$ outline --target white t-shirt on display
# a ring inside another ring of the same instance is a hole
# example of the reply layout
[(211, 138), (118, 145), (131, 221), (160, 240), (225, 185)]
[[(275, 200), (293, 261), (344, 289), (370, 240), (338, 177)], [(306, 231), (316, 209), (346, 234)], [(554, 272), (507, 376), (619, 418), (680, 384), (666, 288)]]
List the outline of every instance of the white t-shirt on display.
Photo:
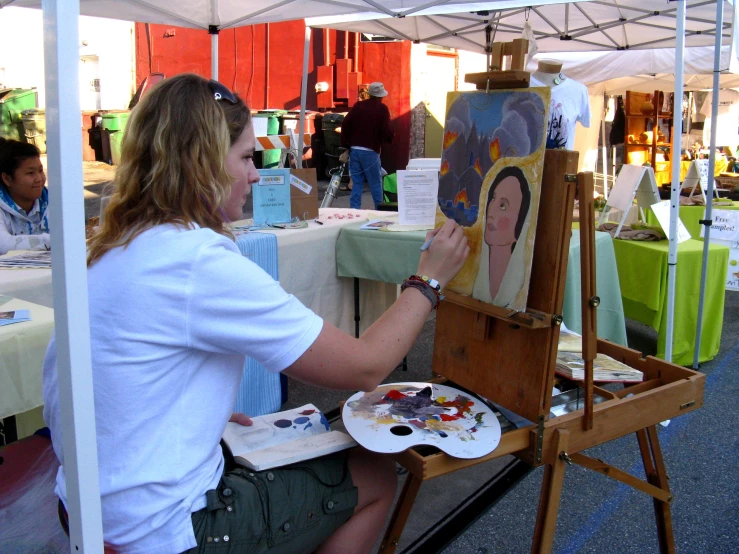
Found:
[[(719, 91), (719, 102), (717, 120), (718, 124), (717, 128), (716, 143), (716, 147), (729, 146), (734, 150), (739, 146), (739, 92), (731, 89), (724, 89)], [(701, 108), (701, 112), (705, 117), (703, 132), (703, 145), (710, 145), (712, 102), (712, 95), (710, 92)]]
[[(190, 514), (206, 506), (205, 492), (217, 487), (224, 463), (219, 441), (233, 408), (247, 354), (270, 371), (279, 372), (294, 363), (313, 343), (322, 329), (323, 321), (291, 295), (258, 266), (240, 254), (233, 241), (210, 230), (162, 225), (144, 232), (127, 246), (109, 251), (88, 270), (92, 363), (104, 538), (120, 554), (181, 552), (196, 546)], [(55, 453), (63, 464), (55, 342), (52, 338), (44, 365), (44, 419), (50, 427)], [(66, 502), (65, 472), (62, 465), (57, 475), (56, 493)]]
[[(590, 107), (587, 86), (568, 78), (551, 88), (551, 98), (548, 131), (546, 145), (546, 149), (565, 148), (571, 151), (574, 147), (576, 122), (580, 122), (587, 129), (590, 125)], [(548, 86), (532, 76), (530, 80), (530, 86)]]

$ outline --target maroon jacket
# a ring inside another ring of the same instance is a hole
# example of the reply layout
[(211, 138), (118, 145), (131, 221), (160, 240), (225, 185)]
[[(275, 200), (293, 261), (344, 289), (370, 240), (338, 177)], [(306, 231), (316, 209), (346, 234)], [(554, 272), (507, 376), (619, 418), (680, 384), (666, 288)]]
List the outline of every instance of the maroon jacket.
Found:
[(358, 147), (369, 148), (380, 154), (383, 142), (391, 143), (395, 134), (390, 125), (390, 116), (389, 109), (381, 101), (370, 98), (356, 103), (346, 116), (341, 125), (341, 144), (343, 148)]

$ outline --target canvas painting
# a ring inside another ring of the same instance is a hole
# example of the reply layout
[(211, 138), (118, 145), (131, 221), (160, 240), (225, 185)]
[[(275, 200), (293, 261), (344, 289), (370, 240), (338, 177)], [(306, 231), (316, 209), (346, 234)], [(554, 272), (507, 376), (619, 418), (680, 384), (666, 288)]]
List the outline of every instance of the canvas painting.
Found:
[(547, 87), (523, 89), (448, 93), (442, 150), (436, 224), (440, 226), (448, 219), (453, 219), (464, 228), (471, 250), (470, 256), (458, 276), (449, 284), (449, 289), (495, 305), (525, 312), (533, 253), (545, 149), (550, 91)]

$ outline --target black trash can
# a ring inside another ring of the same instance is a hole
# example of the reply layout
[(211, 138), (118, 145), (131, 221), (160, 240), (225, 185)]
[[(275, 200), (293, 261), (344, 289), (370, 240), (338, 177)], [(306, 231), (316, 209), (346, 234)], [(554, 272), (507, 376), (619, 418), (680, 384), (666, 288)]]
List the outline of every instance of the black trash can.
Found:
[(322, 123), (322, 127), (324, 138), (324, 145), (326, 157), (326, 177), (329, 178), (331, 170), (339, 166), (339, 149), (341, 146), (341, 134), (335, 130), (340, 127), (347, 113), (327, 113), (323, 115)]

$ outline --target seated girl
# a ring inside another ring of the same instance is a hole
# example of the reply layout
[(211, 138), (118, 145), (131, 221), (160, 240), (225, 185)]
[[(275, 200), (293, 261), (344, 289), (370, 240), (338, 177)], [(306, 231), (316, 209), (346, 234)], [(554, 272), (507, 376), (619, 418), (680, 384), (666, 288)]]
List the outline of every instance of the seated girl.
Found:
[[(88, 246), (88, 283), (95, 413), (104, 539), (117, 553), (243, 552), (368, 553), (379, 536), (396, 491), (395, 462), (360, 448), (263, 472), (248, 471), (226, 458), (219, 442), (228, 420), (249, 424), (247, 417), (231, 413), (247, 355), (268, 369), (324, 388), (371, 391), (396, 367), (413, 344), (440, 297), (433, 286), (413, 279), (386, 313), (358, 339), (344, 333), (305, 307), (237, 249), (227, 223), (239, 218), (252, 186), (260, 179), (253, 162), (256, 143), (249, 109), (242, 99), (217, 82), (186, 74), (162, 81), (134, 108), (122, 144), (122, 160), (115, 177), (115, 191), (105, 210), (105, 219)], [(469, 252), (463, 230), (452, 221), (426, 237), (436, 236), (429, 250), (421, 255), (417, 273), (434, 278), (442, 289), (457, 274)], [(56, 365), (57, 351), (53, 338), (44, 365), (44, 413), (61, 466), (55, 482), (63, 519), (67, 500)]]
[(48, 214), (48, 190), (45, 186), (46, 178), (38, 149), (35, 145), (0, 138), (0, 256), (11, 250), (49, 250), (50, 244)]

